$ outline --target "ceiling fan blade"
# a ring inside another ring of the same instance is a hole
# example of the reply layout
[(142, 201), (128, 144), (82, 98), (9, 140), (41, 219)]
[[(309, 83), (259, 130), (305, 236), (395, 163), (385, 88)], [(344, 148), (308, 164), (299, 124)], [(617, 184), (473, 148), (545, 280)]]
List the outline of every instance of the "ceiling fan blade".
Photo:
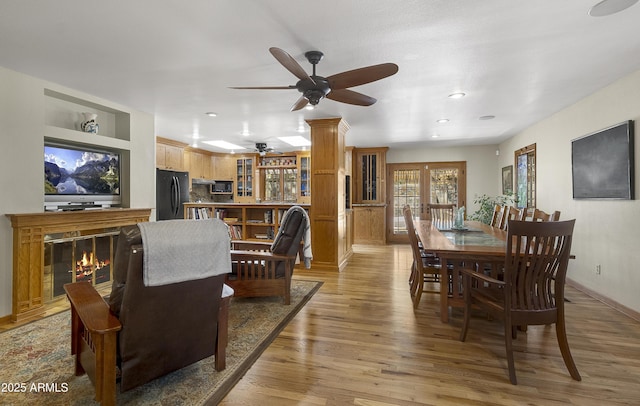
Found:
[(385, 64), (374, 65), (344, 72), (333, 75), (326, 78), (328, 81), (332, 90), (343, 89), (360, 85), (376, 81), (395, 74), (398, 70), (398, 65), (391, 63), (383, 63)]
[(336, 101), (356, 105), (365, 106), (369, 106), (377, 102), (375, 98), (347, 89), (339, 89), (337, 90), (333, 90), (326, 95), (326, 98)]
[(291, 108), (290, 112), (291, 111), (295, 111), (299, 110), (303, 108), (308, 104), (308, 100), (303, 96), (301, 96)]
[(296, 89), (296, 86), (292, 85), (288, 85), (290, 86), (272, 86), (252, 87), (228, 87), (231, 89), (254, 89), (271, 90), (287, 89), (286, 90), (292, 89)]
[(315, 84), (315, 82), (298, 63), (295, 59), (282, 49), (274, 47), (269, 48), (269, 50), (274, 57), (288, 70), (301, 80), (306, 79), (310, 80), (311, 82)]

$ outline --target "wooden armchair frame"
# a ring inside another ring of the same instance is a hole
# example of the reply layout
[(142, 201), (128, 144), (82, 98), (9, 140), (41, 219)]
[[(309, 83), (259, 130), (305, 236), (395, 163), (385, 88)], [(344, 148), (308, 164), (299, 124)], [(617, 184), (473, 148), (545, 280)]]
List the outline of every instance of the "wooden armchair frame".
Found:
[[(233, 241), (231, 255), (235, 274), (227, 277), (226, 283), (234, 289), (234, 296), (242, 297), (282, 296), (286, 305), (290, 305), (290, 289), (293, 270), (298, 252), (293, 255), (279, 255), (271, 252), (271, 242)], [(283, 275), (279, 276), (278, 267), (284, 263)]]
[[(110, 311), (109, 306), (89, 282), (79, 282), (64, 285), (64, 288), (71, 305), (71, 354), (75, 356), (75, 375), (80, 376), (86, 373), (95, 387), (95, 400), (106, 406), (115, 405), (116, 391), (117, 334), (122, 329), (122, 325), (116, 316)], [(217, 334), (215, 348), (215, 369), (220, 372), (226, 368), (226, 347), (228, 343), (228, 313), (231, 296), (222, 297), (219, 310)]]

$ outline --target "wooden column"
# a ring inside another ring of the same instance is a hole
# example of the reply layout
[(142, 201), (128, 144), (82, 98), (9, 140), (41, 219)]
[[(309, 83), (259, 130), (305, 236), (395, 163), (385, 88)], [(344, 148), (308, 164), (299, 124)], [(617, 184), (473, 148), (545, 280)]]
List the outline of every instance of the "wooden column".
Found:
[(346, 264), (351, 254), (351, 250), (345, 244), (347, 231), (345, 213), (345, 137), (350, 126), (341, 118), (320, 119), (306, 120), (311, 128), (311, 171), (313, 190), (311, 194), (311, 206), (310, 215), (312, 239), (313, 261), (313, 268), (333, 270), (341, 270)]
[(106, 209), (98, 210), (12, 214), (7, 214), (11, 221), (13, 232), (13, 252), (12, 321), (20, 321), (41, 315), (44, 311), (43, 285), (44, 271), (44, 251), (45, 235), (55, 233), (82, 233), (92, 230), (129, 225), (149, 220), (151, 209)]

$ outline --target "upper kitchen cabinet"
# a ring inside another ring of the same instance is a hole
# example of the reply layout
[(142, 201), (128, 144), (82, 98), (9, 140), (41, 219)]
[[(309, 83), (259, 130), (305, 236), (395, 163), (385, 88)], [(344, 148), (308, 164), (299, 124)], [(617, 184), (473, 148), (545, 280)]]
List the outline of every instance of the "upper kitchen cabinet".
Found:
[(205, 179), (209, 180), (213, 179), (212, 164), (212, 157), (210, 154), (196, 151), (194, 150), (187, 150), (186, 154), (188, 165), (189, 166), (185, 168), (189, 171), (190, 179)]
[(185, 166), (183, 156), (186, 144), (171, 140), (159, 137), (156, 137), (156, 167), (162, 169), (175, 170), (180, 171), (185, 170)]
[(234, 155), (226, 154), (216, 154), (214, 153), (212, 157), (212, 165), (213, 179), (216, 180), (233, 181), (235, 177), (236, 167), (236, 159)]
[(382, 147), (378, 148), (353, 148), (354, 170), (355, 177), (353, 195), (353, 203), (385, 203), (385, 177), (386, 157), (387, 147)]
[(239, 156), (241, 157), (236, 157), (235, 176), (236, 187), (234, 201), (240, 203), (251, 203), (255, 202), (254, 187), (254, 180), (255, 160), (254, 156)]

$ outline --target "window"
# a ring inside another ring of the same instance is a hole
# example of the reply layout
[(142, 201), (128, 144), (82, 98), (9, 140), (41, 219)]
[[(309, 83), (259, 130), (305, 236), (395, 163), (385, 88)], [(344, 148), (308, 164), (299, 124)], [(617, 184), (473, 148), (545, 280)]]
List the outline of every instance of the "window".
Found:
[(536, 144), (532, 144), (516, 151), (515, 152), (516, 183), (515, 200), (517, 207), (522, 208), (536, 208)]

